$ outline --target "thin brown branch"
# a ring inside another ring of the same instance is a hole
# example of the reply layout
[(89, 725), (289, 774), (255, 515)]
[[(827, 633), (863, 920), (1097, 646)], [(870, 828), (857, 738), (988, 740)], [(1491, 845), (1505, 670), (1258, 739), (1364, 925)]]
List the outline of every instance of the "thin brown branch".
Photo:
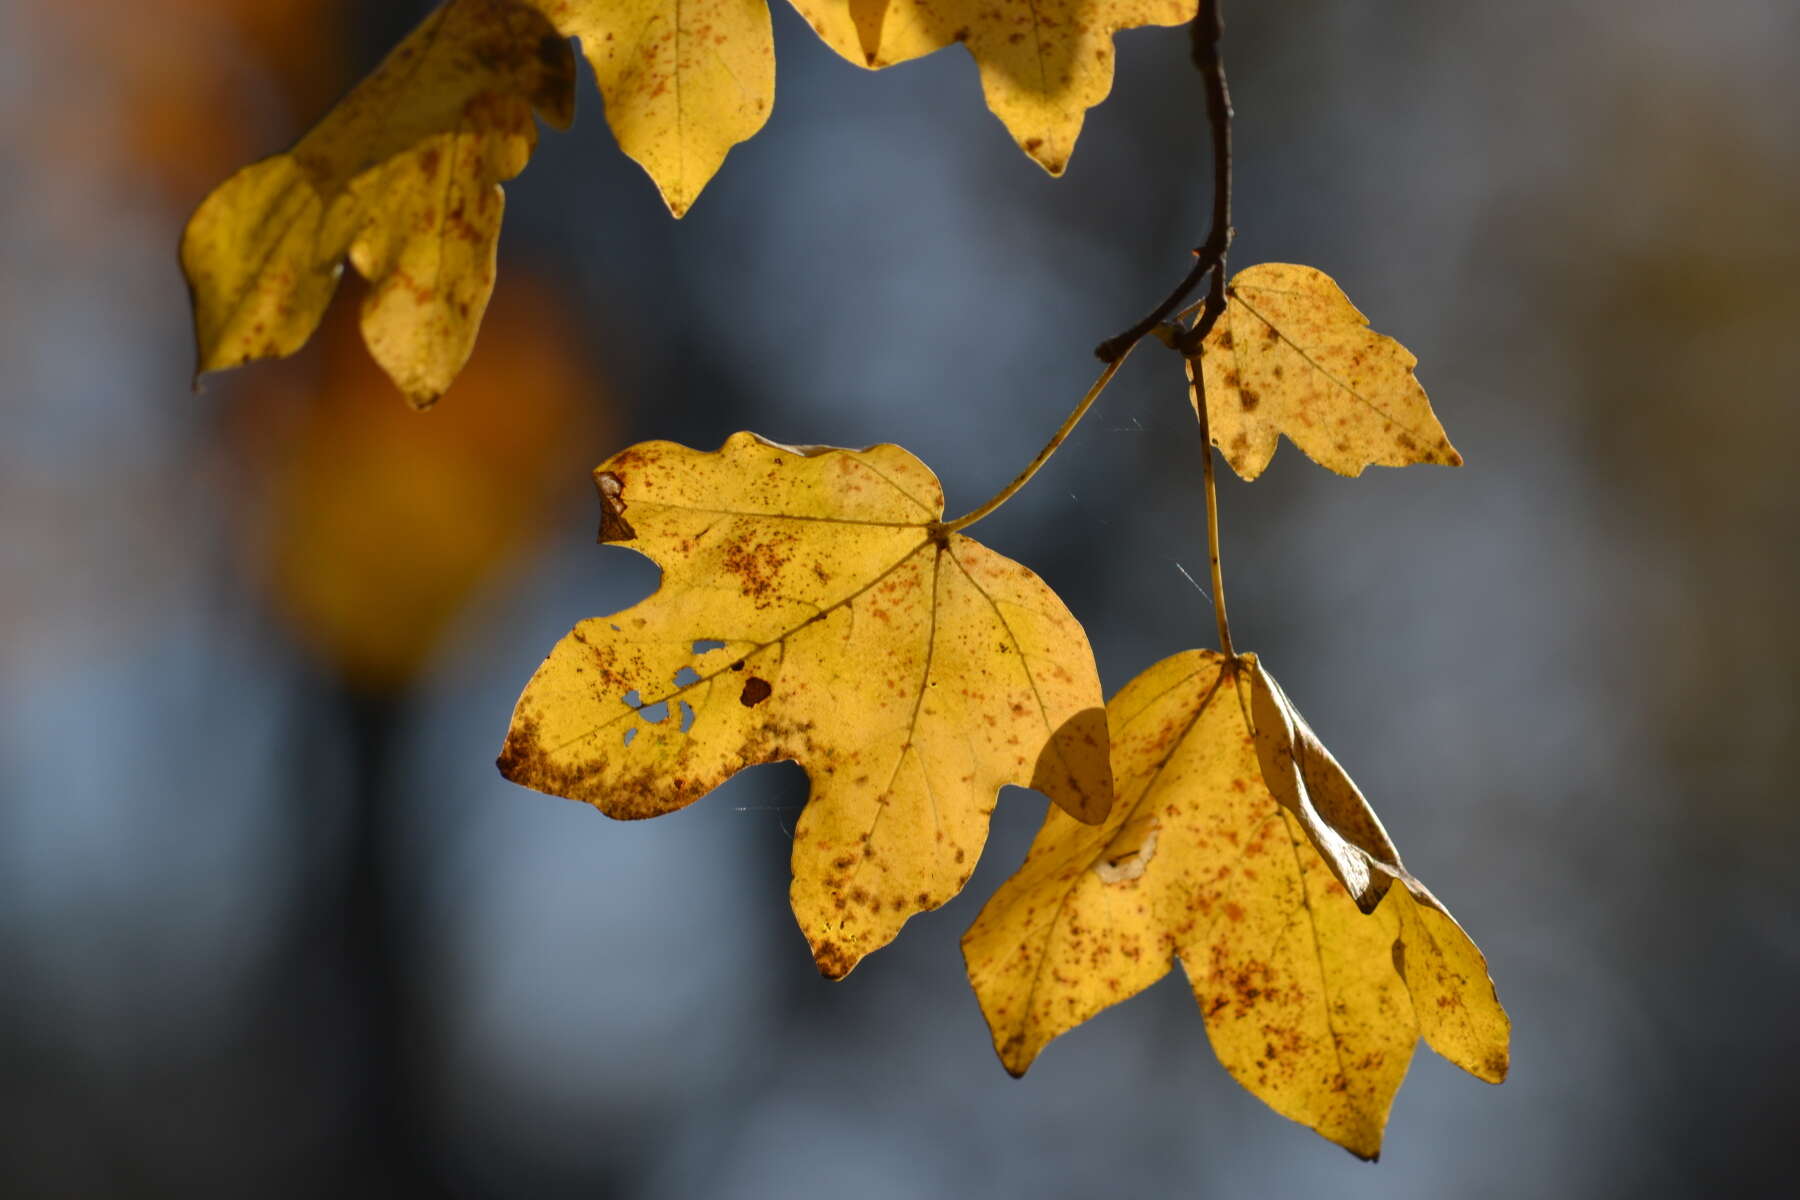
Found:
[(1203, 0), (1192, 28), (1191, 57), (1206, 81), (1207, 109), (1211, 137), (1214, 183), (1213, 206), (1208, 244), (1220, 246), (1204, 310), (1193, 328), (1179, 342), (1179, 349), (1192, 356), (1225, 309), (1226, 261), (1225, 251), (1232, 237), (1231, 222), (1232, 159), (1231, 132), (1232, 109), (1220, 44), (1224, 27), (1220, 0)]
[(1195, 261), (1186, 276), (1157, 307), (1129, 329), (1101, 343), (1094, 352), (1102, 361), (1111, 362), (1170, 318), (1210, 273), (1212, 282), (1200, 323), (1177, 341), (1184, 353), (1191, 353), (1224, 309), (1225, 256), (1235, 232), (1231, 226), (1231, 105), (1220, 45), (1224, 27), (1220, 0), (1202, 0), (1191, 28), (1191, 59), (1204, 78), (1213, 170), (1213, 198), (1211, 228), (1203, 244), (1194, 250)]

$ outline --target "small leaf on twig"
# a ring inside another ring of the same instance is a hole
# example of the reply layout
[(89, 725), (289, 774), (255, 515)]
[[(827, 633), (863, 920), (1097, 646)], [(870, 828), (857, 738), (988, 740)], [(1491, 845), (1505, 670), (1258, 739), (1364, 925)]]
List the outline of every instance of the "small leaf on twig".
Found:
[(1283, 433), (1314, 461), (1341, 475), (1356, 476), (1368, 465), (1400, 466), (1417, 463), (1461, 464), (1462, 459), (1449, 442), (1413, 372), (1417, 359), (1394, 339), (1375, 333), (1330, 277), (1310, 267), (1270, 262), (1238, 272), (1227, 287), (1228, 306), (1203, 343), (1201, 358), (1211, 439), (1240, 477), (1253, 480), (1265, 469)]

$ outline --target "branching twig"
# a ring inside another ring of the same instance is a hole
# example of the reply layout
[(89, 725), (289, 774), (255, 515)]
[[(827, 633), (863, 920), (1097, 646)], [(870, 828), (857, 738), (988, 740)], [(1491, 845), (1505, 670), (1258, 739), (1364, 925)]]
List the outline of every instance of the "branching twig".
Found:
[(1226, 247), (1231, 239), (1231, 105), (1220, 45), (1224, 25), (1219, 0), (1202, 0), (1192, 32), (1192, 58), (1206, 80), (1208, 114), (1213, 153), (1214, 197), (1208, 244), (1220, 246), (1204, 307), (1193, 327), (1175, 341), (1184, 354), (1200, 431), (1209, 556), (1215, 615), (1221, 651), (1228, 659), (1236, 658), (1227, 618), (1222, 576), (1217, 500), (1207, 399), (1200, 353), (1202, 343), (1226, 308)]
[[(1193, 61), (1205, 79), (1213, 166), (1214, 188), (1211, 228), (1204, 243), (1194, 251), (1195, 261), (1187, 275), (1156, 309), (1129, 329), (1097, 346), (1096, 353), (1108, 366), (1041, 451), (1014, 480), (982, 506), (937, 527), (943, 533), (954, 533), (985, 518), (1018, 492), (1052, 456), (1092, 406), (1124, 360), (1143, 338), (1158, 331), (1189, 359), (1198, 403), (1204, 404), (1203, 387), (1194, 365), (1200, 344), (1225, 308), (1226, 253), (1233, 236), (1230, 220), (1231, 162), (1230, 127), (1232, 112), (1219, 45), (1224, 28), (1219, 0), (1201, 0), (1191, 31)], [(1224, 651), (1231, 653), (1220, 587), (1216, 510), (1209, 447), (1204, 449), (1214, 597)], [(1194, 328), (1169, 336), (1164, 324), (1210, 274), (1211, 285)], [(1202, 407), (1201, 420), (1204, 434), (1206, 418)]]
[(1210, 330), (1224, 307), (1225, 255), (1234, 234), (1230, 217), (1231, 169), (1230, 126), (1232, 111), (1220, 47), (1224, 27), (1220, 0), (1202, 0), (1191, 30), (1192, 60), (1205, 79), (1207, 109), (1212, 155), (1214, 188), (1211, 227), (1205, 242), (1193, 251), (1196, 260), (1186, 276), (1154, 310), (1129, 329), (1101, 343), (1094, 353), (1105, 362), (1112, 362), (1174, 314), (1210, 272), (1212, 284), (1200, 322), (1179, 340), (1178, 348), (1190, 354)]
[(1225, 308), (1226, 250), (1231, 240), (1231, 189), (1232, 183), (1231, 120), (1233, 115), (1220, 44), (1223, 33), (1223, 19), (1219, 0), (1202, 0), (1192, 31), (1192, 59), (1206, 81), (1208, 118), (1211, 135), (1214, 187), (1211, 227), (1206, 245), (1219, 247), (1204, 309), (1194, 327), (1179, 340), (1179, 348), (1187, 355), (1194, 354)]
[[(1097, 356), (1113, 364), (1148, 334), (1156, 332), (1184, 355), (1194, 408), (1199, 422), (1212, 597), (1221, 651), (1229, 658), (1236, 658), (1226, 614), (1222, 577), (1217, 499), (1201, 347), (1226, 307), (1226, 254), (1234, 234), (1231, 224), (1231, 105), (1220, 45), (1223, 33), (1222, 0), (1201, 0), (1191, 31), (1191, 59), (1204, 78), (1213, 170), (1213, 199), (1210, 230), (1188, 274), (1156, 309), (1134, 326), (1097, 347)], [(1173, 315), (1177, 322), (1195, 309), (1200, 310), (1191, 328), (1172, 333), (1165, 325)], [(1210, 275), (1210, 285), (1204, 301), (1187, 306), (1190, 295)]]

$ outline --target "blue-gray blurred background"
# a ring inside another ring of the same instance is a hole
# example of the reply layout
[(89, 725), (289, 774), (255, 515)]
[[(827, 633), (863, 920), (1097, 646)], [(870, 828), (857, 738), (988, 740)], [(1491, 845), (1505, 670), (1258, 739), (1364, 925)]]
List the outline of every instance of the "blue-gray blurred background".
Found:
[[(970, 888), (834, 986), (819, 980), (785, 904), (787, 838), (806, 787), (796, 767), (757, 768), (676, 816), (628, 825), (503, 782), (491, 766), (519, 686), (574, 620), (628, 606), (655, 583), (643, 559), (595, 544), (591, 464), (647, 436), (711, 447), (742, 426), (791, 442), (902, 442), (937, 468), (958, 511), (1009, 479), (1093, 378), (1091, 347), (1161, 297), (1202, 235), (1209, 193), (1201, 94), (1180, 29), (1124, 33), (1114, 96), (1092, 112), (1066, 178), (1048, 179), (984, 112), (972, 63), (957, 49), (874, 76), (839, 60), (777, 3), (778, 105), (679, 224), (611, 141), (585, 72), (575, 130), (547, 137), (510, 194), (498, 291), (474, 363), (434, 412), (415, 417), (362, 359), (346, 297), (303, 354), (189, 389), (190, 331), (173, 249), (186, 214), (231, 169), (289, 143), (423, 15), (423, 5), (314, 0), (5, 1), (0, 14), (0, 1194), (25, 1197), (436, 1195), (491, 1197), (1685, 1196), (1753, 1193), (1790, 1164), (1800, 1121), (1800, 946), (1796, 435), (1800, 435), (1800, 9), (1788, 2), (1229, 3), (1226, 51), (1237, 109), (1236, 261), (1315, 264), (1409, 348), (1467, 467), (1329, 476), (1286, 445), (1256, 485), (1221, 484), (1236, 640), (1261, 652), (1377, 806), (1408, 856), (1484, 947), (1516, 1028), (1512, 1080), (1484, 1087), (1422, 1050), (1394, 1108), (1382, 1163), (1369, 1167), (1259, 1106), (1216, 1065), (1180, 974), (1055, 1043), (1023, 1082), (1001, 1071), (961, 971), (956, 939), (1036, 829), (1042, 798), (1008, 790)], [(981, 536), (1041, 572), (1086, 622), (1110, 691), (1165, 654), (1212, 641), (1204, 578), (1195, 430), (1175, 358), (1149, 345), (1055, 462)]]

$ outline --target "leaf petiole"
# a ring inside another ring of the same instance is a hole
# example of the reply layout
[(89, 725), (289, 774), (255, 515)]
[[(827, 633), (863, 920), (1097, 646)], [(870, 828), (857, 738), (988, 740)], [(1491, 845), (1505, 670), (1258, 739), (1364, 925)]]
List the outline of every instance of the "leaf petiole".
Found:
[(1204, 372), (1199, 368), (1200, 356), (1196, 353), (1186, 358), (1185, 363), (1201, 434), (1201, 454), (1213, 603), (1221, 651), (1228, 659), (1235, 660), (1236, 656), (1230, 633), (1223, 590), (1215, 475), (1204, 385)]
[(954, 533), (974, 524), (993, 513), (1024, 487), (1049, 460), (1078, 425), (1107, 386), (1136, 345), (1136, 339), (1126, 345), (1116, 358), (1108, 362), (1098, 377), (1036, 457), (1003, 489), (983, 505), (941, 526), (943, 533)]

